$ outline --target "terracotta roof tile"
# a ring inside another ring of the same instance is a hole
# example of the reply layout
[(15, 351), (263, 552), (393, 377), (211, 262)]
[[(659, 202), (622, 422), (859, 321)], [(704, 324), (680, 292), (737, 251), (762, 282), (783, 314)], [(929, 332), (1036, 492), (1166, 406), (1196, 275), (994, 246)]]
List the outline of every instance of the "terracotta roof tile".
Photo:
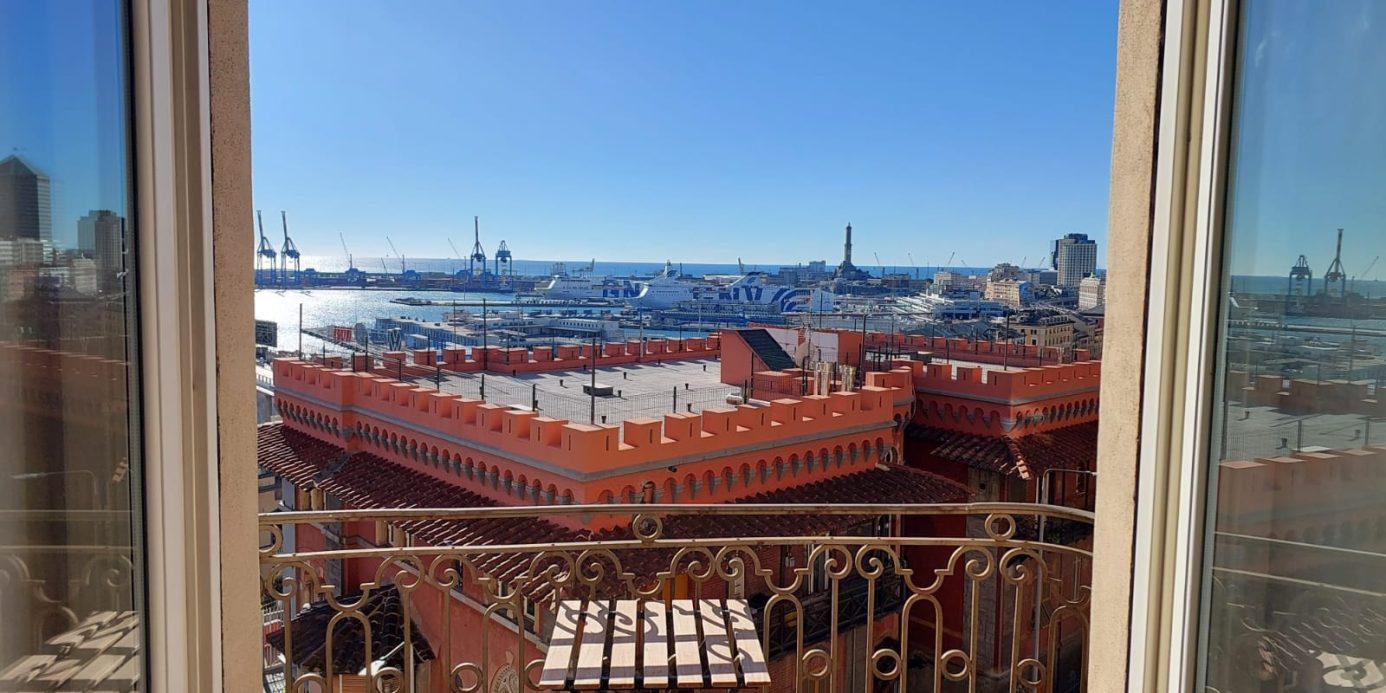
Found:
[[(339, 448), (275, 423), (259, 428), (260, 465), (289, 479), (294, 485), (319, 488), (354, 508), (463, 507), (492, 507), (500, 505), (488, 498), (367, 453), (346, 454)], [(898, 465), (878, 465), (858, 472), (740, 499), (739, 503), (963, 503), (971, 497), (967, 487), (932, 474)], [(431, 545), (530, 543), (580, 541), (594, 536), (591, 531), (573, 530), (538, 518), (494, 518), (465, 520), (427, 520), (400, 524), (401, 528)], [(833, 515), (789, 518), (771, 515), (678, 515), (665, 518), (664, 536), (680, 538), (782, 536), (809, 534), (839, 534), (855, 528), (870, 517)], [(643, 576), (668, 567), (669, 556), (663, 552), (640, 550), (622, 558), (628, 569)], [(478, 564), (496, 576), (509, 577), (526, 563), (521, 557), (496, 555), (483, 558)], [(620, 539), (632, 536), (628, 525), (596, 533), (597, 538)]]
[(1089, 422), (1016, 438), (977, 435), (924, 426), (911, 426), (907, 432), (910, 439), (933, 445), (931, 455), (965, 464), (970, 467), (1017, 475), (1027, 479), (1049, 468), (1082, 469), (1096, 469), (1096, 454), (1097, 422)]

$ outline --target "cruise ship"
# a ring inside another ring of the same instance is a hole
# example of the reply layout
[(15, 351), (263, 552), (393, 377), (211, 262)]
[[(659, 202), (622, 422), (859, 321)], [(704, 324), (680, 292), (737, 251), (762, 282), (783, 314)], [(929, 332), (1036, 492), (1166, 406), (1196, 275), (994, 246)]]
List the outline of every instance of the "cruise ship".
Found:
[(665, 269), (650, 280), (641, 284), (637, 295), (629, 299), (628, 303), (633, 307), (654, 310), (667, 310), (675, 307), (681, 302), (693, 300), (697, 289), (713, 286), (707, 283), (684, 278), (679, 271), (674, 268), (671, 262), (666, 262)]
[(609, 277), (575, 276), (560, 276), (553, 276), (549, 283), (536, 288), (536, 292), (544, 299), (557, 300), (605, 300), (620, 301), (634, 299), (640, 292), (642, 287), (627, 279), (618, 279)]
[(769, 282), (765, 273), (748, 273), (725, 285), (699, 284), (678, 279), (672, 268), (666, 267), (665, 273), (648, 282), (636, 297), (628, 301), (632, 306), (640, 309), (663, 310), (673, 309), (694, 310), (698, 307), (715, 308), (755, 307), (783, 313), (802, 311), (829, 311), (834, 308), (835, 295), (820, 289), (801, 288)]

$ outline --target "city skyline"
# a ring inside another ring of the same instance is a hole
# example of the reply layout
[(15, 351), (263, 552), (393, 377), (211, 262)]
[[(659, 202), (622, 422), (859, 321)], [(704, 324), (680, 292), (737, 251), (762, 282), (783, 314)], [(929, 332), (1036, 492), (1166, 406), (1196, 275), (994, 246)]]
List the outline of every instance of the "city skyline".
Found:
[[(407, 257), (447, 257), (449, 236), (464, 252), (472, 243), (471, 216), (480, 215), (483, 246), (506, 240), (517, 257), (704, 262), (840, 260), (842, 226), (854, 224), (857, 265), (919, 265), (1019, 263), (1036, 264), (1052, 239), (1074, 231), (1105, 240), (1117, 8), (1103, 4), (1062, 9), (1009, 5), (1003, 13), (901, 3), (846, 10), (821, 4), (765, 4), (706, 11), (693, 5), (621, 5), (601, 9), (517, 4), (411, 6), (407, 12), (364, 2), (322, 13), (319, 3), (251, 3), (251, 81), (256, 205), (268, 214), (287, 209), (291, 234), (307, 255), (339, 255), (341, 232), (355, 256), (392, 255), (385, 236)], [(365, 51), (346, 37), (364, 37), (389, 51)], [(276, 223), (267, 234), (276, 247), (283, 241)]]

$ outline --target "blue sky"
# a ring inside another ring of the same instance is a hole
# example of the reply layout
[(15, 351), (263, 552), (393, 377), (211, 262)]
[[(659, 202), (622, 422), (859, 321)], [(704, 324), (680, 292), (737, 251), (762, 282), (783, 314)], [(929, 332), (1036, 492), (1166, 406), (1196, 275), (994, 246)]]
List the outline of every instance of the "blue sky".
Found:
[[(1315, 275), (1317, 291), (1333, 257), (1337, 228), (1345, 228), (1343, 262), (1347, 275), (1361, 277), (1376, 256), (1386, 254), (1386, 90), (1381, 87), (1386, 76), (1386, 6), (1378, 0), (1336, 0), (1332, 2), (1247, 2), (1240, 53), (1241, 93), (1234, 119), (1233, 172), (1230, 190), (1228, 258), (1233, 274), (1285, 275), (1300, 253), (1305, 254)], [(1369, 278), (1386, 279), (1386, 266), (1378, 262)]]
[(840, 258), (843, 225), (854, 224), (857, 264), (908, 264), (940, 264), (956, 252), (955, 263), (1037, 262), (1049, 240), (1067, 232), (1089, 233), (1105, 246), (1117, 3), (956, 2), (419, 2), (397, 3), (254, 0), (250, 4), (255, 198), (269, 219), (283, 209), (305, 255), (340, 255), (340, 231), (356, 256), (387, 255), (386, 234), (406, 257), (447, 257), (449, 235), (466, 251), (477, 214), (488, 251), (504, 238), (519, 258), (769, 262)]
[(128, 206), (128, 176), (125, 131), (126, 107), (122, 66), (116, 59), (124, 48), (118, 44), (120, 13), (115, 0), (92, 0), (88, 2), (0, 2), (0, 160), (15, 153), (51, 177), (54, 242), (62, 246), (75, 246), (78, 219), (92, 209), (111, 209), (123, 214)]

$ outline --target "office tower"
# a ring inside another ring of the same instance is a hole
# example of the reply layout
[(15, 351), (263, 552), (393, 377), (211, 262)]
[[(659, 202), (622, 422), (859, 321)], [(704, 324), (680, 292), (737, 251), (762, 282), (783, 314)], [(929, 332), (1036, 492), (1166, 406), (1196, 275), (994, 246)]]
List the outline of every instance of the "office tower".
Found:
[(1065, 287), (1077, 287), (1083, 278), (1096, 273), (1097, 253), (1096, 242), (1088, 238), (1086, 234), (1068, 234), (1054, 242), (1051, 262), (1053, 267), (1057, 272), (1057, 285)]
[(0, 161), (0, 240), (30, 239), (51, 243), (52, 237), (51, 206), (51, 189), (49, 177), (16, 155), (12, 155)]

